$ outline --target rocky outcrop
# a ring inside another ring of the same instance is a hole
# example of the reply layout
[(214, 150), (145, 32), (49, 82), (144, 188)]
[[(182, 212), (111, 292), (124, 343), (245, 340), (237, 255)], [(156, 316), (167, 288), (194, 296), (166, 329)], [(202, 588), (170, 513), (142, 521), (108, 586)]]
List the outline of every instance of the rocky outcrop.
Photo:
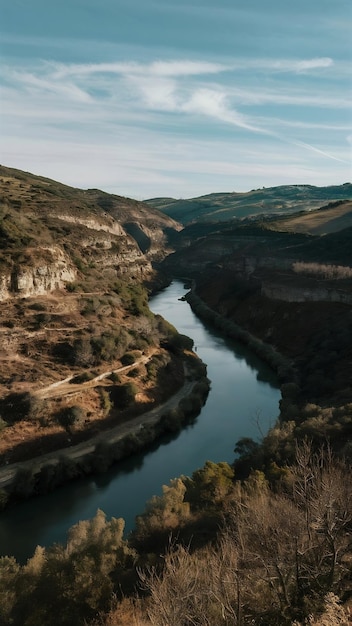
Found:
[(7, 299), (11, 297), (11, 273), (8, 273), (0, 275), (0, 301), (6, 300)]
[(82, 288), (108, 290), (114, 287), (116, 280), (122, 279), (151, 280), (154, 274), (153, 263), (162, 261), (170, 251), (167, 233), (180, 231), (183, 227), (166, 216), (137, 201), (95, 190), (83, 190), (72, 188), (57, 182), (13, 169), (0, 166), (0, 192), (4, 201), (0, 208), (0, 301), (46, 294), (75, 281)]
[(24, 254), (24, 263), (15, 263), (11, 272), (5, 274), (0, 277), (0, 300), (5, 300), (14, 297), (22, 298), (37, 295), (41, 295), (62, 288), (68, 283), (72, 282), (76, 279), (77, 271), (72, 264), (68, 256), (57, 246), (27, 249)]
[(111, 234), (120, 236), (125, 235), (125, 231), (119, 223), (115, 221), (111, 218), (107, 218), (107, 222), (105, 223), (96, 219), (86, 219), (82, 217), (73, 215), (63, 214), (58, 214), (57, 218), (65, 222), (77, 225), (81, 225), (89, 229), (97, 231), (103, 231)]

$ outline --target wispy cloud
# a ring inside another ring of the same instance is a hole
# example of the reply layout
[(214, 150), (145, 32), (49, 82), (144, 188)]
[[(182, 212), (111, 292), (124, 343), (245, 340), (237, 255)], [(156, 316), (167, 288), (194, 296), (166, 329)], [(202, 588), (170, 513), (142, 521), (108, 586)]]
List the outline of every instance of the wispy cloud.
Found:
[(202, 88), (194, 91), (188, 101), (184, 102), (181, 106), (180, 110), (184, 112), (199, 115), (204, 115), (225, 123), (255, 132), (266, 132), (265, 130), (258, 127), (251, 123), (250, 118), (240, 113), (236, 110), (228, 105), (226, 93), (222, 91), (208, 88)]
[(87, 92), (72, 82), (60, 82), (56, 81), (51, 78), (42, 78), (32, 73), (16, 71), (12, 73), (12, 80), (23, 88), (36, 93), (43, 92), (50, 92), (54, 94), (60, 95), (69, 99), (76, 100), (85, 103), (90, 102), (91, 98)]
[(316, 58), (301, 60), (275, 60), (271, 61), (269, 60), (265, 61), (265, 60), (258, 63), (257, 67), (282, 71), (295, 72), (299, 73), (306, 72), (312, 70), (332, 67), (334, 65), (334, 61), (329, 57), (319, 57), (321, 58)]
[(335, 63), (329, 56), (309, 59), (265, 59), (261, 58), (257, 59), (240, 58), (236, 60), (231, 60), (226, 63), (217, 63), (202, 61), (196, 61), (184, 59), (176, 60), (159, 60), (148, 63), (126, 62), (93, 63), (77, 64), (51, 64), (55, 71), (55, 75), (58, 79), (66, 76), (87, 76), (93, 74), (110, 74), (144, 76), (172, 76), (176, 77), (195, 76), (210, 74), (218, 74), (223, 72), (240, 71), (246, 71), (250, 69), (258, 69), (263, 71), (303, 73), (318, 69), (331, 68)]
[(293, 141), (294, 145), (301, 146), (306, 149), (314, 152), (328, 158), (345, 164), (350, 165), (350, 161), (337, 157), (330, 153), (315, 147), (305, 142), (301, 141)]
[(51, 64), (55, 70), (54, 74), (58, 79), (67, 76), (84, 76), (96, 74), (110, 74), (140, 76), (172, 76), (176, 77), (189, 76), (197, 76), (207, 74), (215, 74), (229, 70), (231, 66), (217, 63), (187, 60), (179, 60), (161, 61), (157, 60), (147, 64), (132, 62), (121, 62), (85, 64)]
[[(304, 74), (332, 70), (334, 61), (327, 57), (300, 60), (256, 59), (239, 59), (218, 63), (185, 59), (77, 64), (50, 62), (38, 62), (24, 69), (13, 65), (3, 68), (4, 82), (2, 109), (7, 121), (3, 144), (3, 162), (8, 163), (11, 156), (21, 167), (20, 154), (30, 161), (31, 150), (43, 169), (36, 172), (55, 177), (47, 168), (58, 166), (66, 181), (85, 186), (85, 180), (90, 181), (89, 171), (99, 172), (99, 179), (94, 184), (109, 188), (104, 170), (108, 171), (120, 187), (120, 193), (136, 196), (138, 190), (133, 191), (133, 180), (145, 190), (141, 195), (148, 197), (165, 191), (171, 195), (172, 170), (174, 187), (187, 183), (189, 189), (208, 182), (211, 176), (225, 182), (235, 175), (249, 181), (251, 175), (265, 176), (271, 167), (279, 183), (299, 175), (300, 181), (317, 183), (334, 165), (349, 163), (345, 148), (336, 139), (336, 131), (348, 132), (348, 120), (343, 109), (350, 110), (350, 103), (344, 92), (335, 95), (317, 83), (313, 94)], [(328, 116), (310, 118), (303, 116), (308, 106), (316, 112), (328, 111)], [(184, 137), (197, 136), (197, 132), (204, 134), (204, 141), (186, 143)], [(227, 139), (223, 144), (214, 144), (215, 131)], [(250, 68), (256, 69), (255, 80), (250, 80)], [(70, 178), (73, 163), (76, 183)], [(65, 161), (65, 150), (70, 156), (70, 163)], [(312, 163), (316, 177), (312, 181)], [(218, 149), (217, 158), (210, 156)], [(282, 79), (281, 73), (291, 73)], [(262, 184), (269, 184), (263, 177)]]

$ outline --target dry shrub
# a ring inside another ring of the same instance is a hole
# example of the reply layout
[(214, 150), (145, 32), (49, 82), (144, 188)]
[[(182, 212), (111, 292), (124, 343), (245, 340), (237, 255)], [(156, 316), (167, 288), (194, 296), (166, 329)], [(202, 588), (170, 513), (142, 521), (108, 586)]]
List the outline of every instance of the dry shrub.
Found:
[[(340, 602), (338, 597), (332, 593), (328, 593), (325, 598), (324, 609), (324, 613), (317, 618), (310, 617), (306, 623), (310, 626), (350, 626), (351, 622), (351, 612), (343, 607)], [(292, 626), (302, 626), (299, 622), (294, 622)]]
[(90, 626), (151, 626), (149, 619), (147, 619), (141, 605), (141, 601), (130, 598), (123, 598), (120, 602), (116, 602), (115, 606), (111, 610), (108, 614), (91, 623)]

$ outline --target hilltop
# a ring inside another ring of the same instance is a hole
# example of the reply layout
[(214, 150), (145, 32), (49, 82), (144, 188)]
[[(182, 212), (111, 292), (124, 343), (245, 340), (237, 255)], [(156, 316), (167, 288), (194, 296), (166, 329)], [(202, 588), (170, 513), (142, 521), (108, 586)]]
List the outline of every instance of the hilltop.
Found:
[(190, 199), (158, 198), (149, 199), (144, 202), (148, 205), (158, 209), (169, 216), (185, 225), (195, 222), (221, 222), (235, 219), (254, 218), (269, 215), (285, 215), (303, 210), (310, 211), (337, 200), (352, 199), (352, 183), (346, 183), (342, 185), (322, 187), (317, 187), (310, 185), (286, 185), (269, 188), (263, 188), (241, 193), (236, 192), (222, 193), (214, 193)]

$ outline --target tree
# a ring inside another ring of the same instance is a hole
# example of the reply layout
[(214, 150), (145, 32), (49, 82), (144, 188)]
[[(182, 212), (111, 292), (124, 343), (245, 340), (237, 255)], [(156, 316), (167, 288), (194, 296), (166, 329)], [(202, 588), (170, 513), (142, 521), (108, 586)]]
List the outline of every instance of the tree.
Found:
[(20, 566), (16, 561), (14, 557), (7, 557), (0, 557), (0, 626), (8, 626), (11, 622), (11, 616), (16, 600), (16, 594), (17, 582), (20, 570)]
[(187, 491), (185, 500), (190, 502), (193, 509), (211, 508), (225, 502), (227, 496), (233, 489), (234, 472), (230, 465), (224, 462), (216, 463), (207, 460), (204, 466), (193, 473), (191, 478), (186, 477), (184, 480)]

